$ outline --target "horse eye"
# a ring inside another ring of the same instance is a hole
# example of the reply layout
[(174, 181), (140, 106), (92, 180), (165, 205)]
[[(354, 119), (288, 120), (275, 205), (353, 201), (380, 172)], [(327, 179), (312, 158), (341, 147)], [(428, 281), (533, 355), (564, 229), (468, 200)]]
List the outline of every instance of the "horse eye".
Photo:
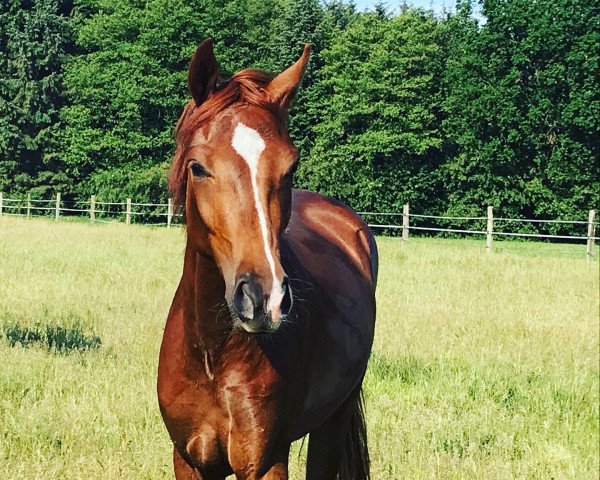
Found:
[(204, 169), (204, 168), (201, 164), (195, 161), (190, 162), (190, 166), (192, 173), (195, 177), (207, 177), (211, 175)]

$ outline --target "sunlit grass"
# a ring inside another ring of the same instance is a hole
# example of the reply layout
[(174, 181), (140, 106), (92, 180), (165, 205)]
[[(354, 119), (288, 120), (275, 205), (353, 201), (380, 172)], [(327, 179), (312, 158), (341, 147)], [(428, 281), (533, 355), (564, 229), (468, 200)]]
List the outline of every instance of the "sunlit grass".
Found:
[[(586, 262), (583, 245), (564, 246), (497, 241), (494, 253), (486, 254), (481, 240), (413, 239), (404, 247), (397, 239), (380, 238), (379, 312), (374, 352), (365, 384), (374, 479), (509, 479), (598, 478), (598, 314), (598, 261)], [(155, 390), (157, 358), (165, 317), (181, 271), (184, 231), (120, 225), (88, 225), (77, 223), (1, 218), (0, 223), (0, 453), (0, 479), (171, 479), (171, 445), (159, 415)], [(301, 478), (302, 457), (295, 446), (291, 470), (293, 479)]]

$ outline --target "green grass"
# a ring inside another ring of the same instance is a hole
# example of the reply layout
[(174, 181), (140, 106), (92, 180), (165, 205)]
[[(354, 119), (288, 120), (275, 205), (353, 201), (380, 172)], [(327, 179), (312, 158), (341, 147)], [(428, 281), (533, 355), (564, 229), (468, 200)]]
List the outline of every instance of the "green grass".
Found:
[[(379, 312), (374, 351), (365, 384), (374, 479), (598, 479), (599, 262), (586, 262), (583, 246), (562, 246), (532, 243), (496, 242), (494, 253), (485, 254), (482, 241), (414, 239), (404, 246), (396, 239), (380, 238)], [(0, 479), (171, 479), (171, 445), (159, 415), (155, 389), (158, 350), (164, 321), (181, 270), (184, 239), (183, 229), (162, 229), (118, 224), (90, 226), (78, 223), (1, 218), (0, 226)], [(301, 478), (302, 457), (296, 444), (291, 470), (292, 479)]]

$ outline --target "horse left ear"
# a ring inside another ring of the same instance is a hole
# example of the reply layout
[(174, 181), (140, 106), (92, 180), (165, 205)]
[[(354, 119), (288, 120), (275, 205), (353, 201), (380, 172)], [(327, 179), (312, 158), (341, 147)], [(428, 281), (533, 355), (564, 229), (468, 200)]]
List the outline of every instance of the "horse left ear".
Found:
[(199, 105), (212, 93), (217, 83), (219, 76), (219, 66), (214, 54), (213, 45), (213, 40), (209, 38), (199, 44), (191, 60), (188, 71), (188, 88), (196, 104)]
[(284, 109), (288, 109), (290, 104), (296, 93), (299, 87), (305, 72), (308, 66), (311, 49), (311, 44), (306, 44), (300, 58), (291, 66), (277, 76), (270, 82), (266, 88), (272, 99), (280, 105)]

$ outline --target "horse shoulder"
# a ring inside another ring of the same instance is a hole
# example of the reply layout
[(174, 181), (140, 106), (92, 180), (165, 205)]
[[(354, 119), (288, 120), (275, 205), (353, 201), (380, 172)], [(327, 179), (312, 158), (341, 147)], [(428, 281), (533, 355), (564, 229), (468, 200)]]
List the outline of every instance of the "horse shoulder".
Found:
[(339, 271), (334, 271), (334, 267), (340, 267), (344, 270), (352, 269), (355, 277), (368, 280), (370, 284), (365, 288), (373, 290), (376, 283), (378, 258), (375, 240), (366, 223), (352, 210), (341, 202), (313, 192), (302, 190), (293, 190), (293, 209), (288, 232), (297, 253), (305, 262), (313, 254), (320, 254), (323, 260), (318, 263), (325, 268), (312, 268), (311, 272), (326, 278), (338, 276)]

